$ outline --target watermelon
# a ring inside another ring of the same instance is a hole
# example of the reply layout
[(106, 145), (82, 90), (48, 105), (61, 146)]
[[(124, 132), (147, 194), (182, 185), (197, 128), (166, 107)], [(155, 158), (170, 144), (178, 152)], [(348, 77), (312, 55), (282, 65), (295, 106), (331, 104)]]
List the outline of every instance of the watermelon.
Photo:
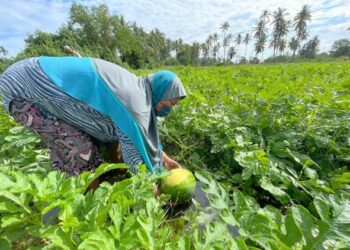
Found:
[(160, 189), (161, 193), (168, 194), (171, 196), (171, 200), (176, 203), (180, 204), (188, 202), (192, 197), (196, 187), (196, 181), (194, 176), (189, 170), (182, 168), (171, 169), (170, 175), (162, 178), (160, 182)]

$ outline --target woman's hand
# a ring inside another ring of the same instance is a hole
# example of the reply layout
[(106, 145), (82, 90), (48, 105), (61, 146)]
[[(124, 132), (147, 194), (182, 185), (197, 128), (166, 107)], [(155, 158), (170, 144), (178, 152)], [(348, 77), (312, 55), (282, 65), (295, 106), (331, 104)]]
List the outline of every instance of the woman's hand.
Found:
[(180, 168), (181, 168), (181, 165), (176, 161), (172, 159), (165, 154), (165, 152), (163, 152), (163, 165), (166, 169), (170, 171), (171, 169)]
[[(174, 160), (169, 157), (163, 152), (163, 165), (166, 169), (170, 171), (171, 169), (180, 168), (181, 168), (181, 166), (178, 162)], [(154, 184), (152, 188), (152, 190), (155, 196), (158, 197), (159, 197), (161, 193), (158, 185)]]

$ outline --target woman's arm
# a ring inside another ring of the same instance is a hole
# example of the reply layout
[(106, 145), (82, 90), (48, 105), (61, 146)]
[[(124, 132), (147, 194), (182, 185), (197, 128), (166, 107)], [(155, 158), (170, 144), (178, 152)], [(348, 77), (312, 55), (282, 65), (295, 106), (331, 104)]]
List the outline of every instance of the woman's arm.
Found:
[(65, 45), (64, 48), (65, 51), (77, 57), (82, 57), (79, 52), (78, 52), (69, 46), (67, 45)]
[(168, 170), (174, 169), (177, 168), (181, 168), (181, 165), (176, 161), (167, 156), (167, 155), (163, 150), (163, 166)]

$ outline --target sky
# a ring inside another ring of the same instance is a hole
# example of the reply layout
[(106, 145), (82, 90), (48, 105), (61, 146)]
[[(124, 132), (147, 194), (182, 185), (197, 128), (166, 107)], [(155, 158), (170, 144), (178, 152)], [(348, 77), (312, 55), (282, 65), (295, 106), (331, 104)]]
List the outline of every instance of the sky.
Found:
[[(235, 37), (239, 34), (252, 33), (258, 19), (263, 10), (275, 11), (279, 7), (285, 8), (289, 14), (287, 19), (292, 19), (305, 3), (311, 6), (312, 21), (307, 25), (311, 38), (318, 34), (320, 41), (320, 51), (329, 51), (334, 41), (343, 38), (350, 39), (350, 30), (346, 30), (350, 25), (350, 0), (243, 0), (133, 0), (103, 0), (99, 1), (85, 0), (76, 0), (74, 1), (89, 6), (100, 3), (108, 4), (111, 14), (123, 15), (129, 23), (135, 22), (147, 31), (157, 28), (163, 32), (167, 37), (173, 40), (181, 38), (186, 42), (190, 43), (194, 41), (203, 42), (211, 34), (216, 32), (222, 37), (220, 27), (223, 22), (228, 21), (230, 25), (229, 32)], [(67, 22), (71, 5), (73, 1), (69, 0), (1, 0), (0, 17), (0, 45), (6, 48), (10, 56), (14, 56), (25, 48), (24, 40), (29, 34), (33, 34), (37, 30), (55, 33), (59, 27)], [(242, 44), (239, 49), (239, 54), (245, 54)], [(271, 55), (271, 49), (264, 52)], [(289, 38), (294, 34), (290, 33)], [(248, 57), (250, 52), (248, 47)]]

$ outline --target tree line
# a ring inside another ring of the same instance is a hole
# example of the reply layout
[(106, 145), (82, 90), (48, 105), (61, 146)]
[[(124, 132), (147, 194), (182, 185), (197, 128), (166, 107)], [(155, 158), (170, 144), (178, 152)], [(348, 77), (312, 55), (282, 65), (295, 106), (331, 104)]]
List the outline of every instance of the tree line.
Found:
[[(65, 55), (63, 48), (66, 45), (72, 46), (84, 56), (101, 58), (130, 68), (152, 68), (167, 65), (209, 65), (241, 63), (258, 63), (264, 61), (264, 51), (269, 47), (273, 50), (273, 56), (265, 61), (277, 61), (283, 58), (295, 59), (295, 57), (312, 58), (316, 56), (320, 42), (317, 36), (307, 40), (309, 34), (306, 26), (311, 20), (311, 13), (309, 5), (304, 5), (294, 18), (289, 20), (287, 9), (279, 8), (272, 12), (264, 9), (255, 26), (253, 33), (249, 33), (233, 35), (229, 31), (230, 25), (227, 20), (220, 26), (221, 36), (217, 32), (209, 35), (204, 42), (185, 43), (182, 39), (172, 40), (168, 39), (163, 32), (156, 28), (148, 32), (134, 22), (127, 22), (123, 16), (111, 15), (107, 6), (103, 4), (94, 6), (90, 8), (81, 4), (73, 3), (70, 9), (68, 21), (60, 27), (56, 33), (49, 33), (38, 30), (26, 37), (24, 50), (12, 59), (6, 58), (7, 50), (0, 46), (0, 72), (12, 61), (34, 56), (46, 55), (59, 56)], [(349, 40), (343, 39), (334, 42), (332, 55), (337, 56), (345, 55), (350, 56), (350, 49)], [(253, 46), (252, 56), (247, 56), (248, 44)], [(288, 35), (292, 29), (293, 35), (292, 39), (288, 40)], [(239, 53), (241, 46), (244, 46), (244, 55)], [(289, 48), (291, 55), (284, 54)], [(272, 29), (270, 35), (268, 29)]]
[[(231, 27), (227, 21), (222, 24), (220, 28), (222, 32), (223, 36), (222, 42), (218, 41), (218, 34), (209, 35), (206, 41), (201, 46), (205, 58), (211, 55), (215, 59), (221, 46), (223, 49), (223, 58), (218, 58), (219, 61), (229, 62), (236, 57), (235, 63), (246, 63), (248, 59), (247, 56), (247, 48), (249, 43), (253, 45), (253, 54), (250, 59), (251, 62), (264, 62), (264, 52), (269, 46), (273, 51), (272, 62), (277, 57), (281, 58), (289, 48), (292, 53), (291, 57), (292, 61), (296, 55), (303, 58), (315, 58), (320, 43), (318, 35), (308, 40), (309, 33), (307, 29), (307, 25), (311, 20), (311, 13), (310, 6), (304, 5), (300, 11), (292, 19), (288, 19), (289, 14), (286, 9), (280, 7), (276, 10), (272, 12), (268, 10), (264, 10), (257, 21), (252, 33), (239, 34), (235, 35), (226, 32)], [(239, 50), (241, 45), (245, 45), (244, 56), (239, 54)], [(293, 37), (288, 41), (288, 35), (292, 29)], [(269, 35), (269, 29), (273, 30)], [(226, 49), (228, 49), (228, 53), (226, 55)]]

